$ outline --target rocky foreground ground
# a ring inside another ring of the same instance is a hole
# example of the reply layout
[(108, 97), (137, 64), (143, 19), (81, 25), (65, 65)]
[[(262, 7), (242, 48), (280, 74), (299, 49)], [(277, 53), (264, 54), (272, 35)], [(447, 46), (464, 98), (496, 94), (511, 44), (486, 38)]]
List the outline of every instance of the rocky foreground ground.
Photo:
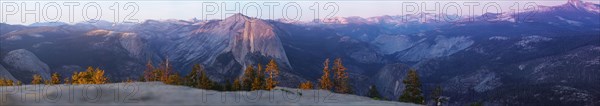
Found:
[(374, 100), (370, 98), (353, 95), (332, 93), (328, 91), (320, 90), (304, 90), (279, 87), (271, 91), (244, 91), (224, 92), (199, 89), (182, 86), (167, 85), (159, 82), (137, 82), (133, 83), (118, 83), (98, 85), (30, 85), (6, 87), (0, 87), (2, 92), (0, 99), (1, 105), (24, 105), (29, 106), (34, 105), (38, 106), (43, 105), (57, 106), (74, 105), (147, 105), (337, 105), (344, 106), (348, 105), (361, 106), (417, 106), (416, 104), (404, 103), (399, 102)]

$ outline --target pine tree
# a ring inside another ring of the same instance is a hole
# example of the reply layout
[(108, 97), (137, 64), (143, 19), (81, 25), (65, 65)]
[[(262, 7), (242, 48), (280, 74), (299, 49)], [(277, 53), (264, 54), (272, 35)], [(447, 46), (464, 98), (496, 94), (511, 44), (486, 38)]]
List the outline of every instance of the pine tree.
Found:
[(232, 87), (233, 85), (231, 81), (229, 80), (228, 79), (224, 86), (222, 90), (223, 91), (232, 91)]
[(368, 97), (379, 100), (382, 99), (383, 99), (379, 92), (378, 91), (376, 86), (375, 85), (371, 85), (369, 88), (369, 90), (367, 94), (367, 98)]
[(198, 84), (199, 88), (204, 89), (216, 89), (214, 90), (218, 89), (213, 87), (219, 87), (215, 85), (217, 85), (217, 84), (211, 80), (210, 79), (206, 73), (206, 71), (202, 69), (200, 71), (200, 75), (199, 86)]
[(185, 77), (185, 83), (184, 85), (191, 87), (197, 87), (197, 86), (200, 82), (200, 78), (199, 74), (201, 70), (203, 70), (202, 66), (199, 64), (195, 64), (192, 68), (192, 69)]
[(264, 80), (264, 73), (262, 67), (262, 65), (260, 64), (258, 64), (256, 72), (256, 76), (254, 80), (253, 81), (252, 86), (252, 90), (263, 90), (265, 89)]
[(334, 86), (335, 92), (340, 93), (348, 94), (352, 93), (352, 90), (349, 81), (348, 73), (345, 71), (348, 69), (343, 66), (341, 58), (337, 58), (334, 62), (333, 71), (334, 69)]
[(242, 85), (241, 84), (239, 80), (239, 78), (236, 78), (233, 83), (233, 85), (231, 91), (236, 91), (241, 90)]
[(212, 90), (223, 91), (224, 88), (225, 90), (224, 85), (222, 85), (216, 82), (211, 81), (212, 83), (210, 85), (211, 88), (209, 89)]
[(57, 73), (53, 73), (52, 75), (50, 84), (60, 84), (61, 81), (60, 80), (61, 76)]
[(249, 66), (251, 65), (247, 66), (244, 72), (242, 79), (242, 90), (250, 91), (252, 88), (252, 84), (256, 74), (255, 74), (253, 66)]
[(314, 89), (313, 85), (311, 81), (306, 81), (308, 82), (304, 82), (299, 85), (299, 88), (302, 89)]
[(155, 77), (156, 78), (154, 71), (155, 71), (155, 67), (153, 66), (151, 61), (148, 61), (146, 65), (146, 69), (144, 71), (143, 79), (146, 81), (156, 81)]
[(437, 85), (439, 86), (436, 86), (434, 90), (432, 92), (431, 96), (433, 100), (434, 101), (436, 106), (441, 106), (442, 103), (446, 101), (443, 97), (442, 99), (443, 88), (442, 90), (441, 86)]
[(182, 80), (180, 76), (176, 73), (175, 72), (170, 64), (168, 59), (165, 60), (165, 61), (160, 64), (158, 68), (154, 68), (151, 63), (152, 62), (148, 62), (147, 67), (145, 71), (145, 79), (148, 81), (160, 81), (167, 84), (181, 85), (182, 83), (183, 82), (179, 82)]
[(161, 78), (163, 75), (163, 70), (159, 69), (161, 68), (157, 68), (153, 70), (150, 75), (152, 77), (148, 80), (151, 81), (162, 81)]
[(473, 102), (472, 104), (471, 102), (469, 106), (484, 106), (484, 103), (482, 102)]
[(424, 102), (424, 98), (422, 94), (421, 88), (421, 84), (417, 73), (414, 69), (410, 69), (408, 73), (406, 78), (403, 81), (404, 85), (405, 83), (405, 88), (401, 96), (399, 97), (399, 101), (402, 102), (410, 102), (418, 104), (423, 104)]
[(320, 84), (319, 88), (321, 89), (328, 90), (332, 90), (333, 86), (333, 84), (330, 78), (329, 63), (329, 59), (326, 59), (323, 64), (324, 66), (323, 70), (323, 74), (319, 80), (319, 84)]
[(133, 83), (134, 81), (134, 80), (128, 77), (125, 81), (124, 83)]
[(136, 81), (139, 82), (146, 82), (147, 80), (145, 78), (145, 71), (144, 74), (143, 74), (139, 76), (138, 77)]
[(159, 77), (158, 79), (164, 83), (166, 83), (170, 81), (168, 80), (173, 80), (175, 79), (170, 79), (170, 78), (174, 71), (173, 70), (170, 64), (168, 59), (166, 59), (165, 62), (164, 62), (160, 65), (159, 70), (155, 70), (159, 72), (154, 72), (159, 74), (158, 77)]
[(271, 59), (269, 63), (268, 63), (266, 68), (265, 71), (268, 75), (269, 76), (266, 80), (266, 90), (271, 90), (275, 88), (278, 83), (276, 80), (279, 74), (279, 67), (277, 65), (276, 61), (273, 59)]
[(42, 79), (41, 75), (37, 74), (35, 74), (34, 73), (33, 78), (31, 83), (35, 85), (37, 84), (41, 84), (42, 83)]

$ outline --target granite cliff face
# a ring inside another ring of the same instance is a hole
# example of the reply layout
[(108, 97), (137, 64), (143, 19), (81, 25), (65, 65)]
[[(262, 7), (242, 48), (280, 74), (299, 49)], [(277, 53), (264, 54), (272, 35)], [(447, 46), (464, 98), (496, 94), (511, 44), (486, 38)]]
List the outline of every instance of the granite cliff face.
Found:
[(254, 59), (250, 59), (253, 54), (255, 54), (280, 60), (281, 63), (285, 63), (289, 66), (288, 60), (283, 49), (276, 31), (277, 29), (272, 27), (269, 23), (263, 20), (248, 17), (240, 14), (236, 14), (223, 20), (213, 21), (208, 22), (197, 29), (193, 30), (191, 34), (185, 36), (180, 40), (176, 40), (173, 45), (168, 45), (169, 50), (176, 50), (171, 53), (174, 58), (178, 58), (175, 60), (184, 59), (182, 60), (192, 61), (199, 58), (207, 58), (203, 63), (208, 64), (214, 62), (218, 55), (231, 52), (235, 60), (243, 66), (248, 65), (255, 64)]
[(276, 59), (284, 69), (291, 70), (291, 66), (286, 55), (279, 37), (280, 35), (278, 29), (273, 27), (269, 22), (260, 19), (252, 18), (240, 14), (236, 14), (223, 20), (209, 21), (198, 26), (189, 32), (184, 32), (182, 36), (173, 38), (164, 42), (171, 42), (156, 51), (158, 53), (164, 53), (168, 59), (186, 69), (193, 64), (201, 63), (216, 71), (211, 72), (216, 73), (223, 76), (214, 78), (223, 82), (225, 77), (233, 77), (241, 74), (243, 68), (249, 65), (255, 65), (259, 63), (265, 64), (269, 59)]
[[(26, 80), (30, 80), (32, 75), (36, 74), (40, 75), (45, 79), (49, 79), (50, 77), (50, 69), (48, 65), (40, 60), (36, 55), (26, 50), (22, 49), (17, 49), (19, 50), (14, 50), (9, 52), (5, 55), (3, 59), (3, 63), (6, 64), (7, 68), (1, 67), (0, 68), (5, 70), (1, 70), (6, 72), (6, 68), (10, 73), (5, 73), (3, 72), (3, 76), (4, 76), (10, 79), (15, 79), (26, 81)], [(12, 77), (12, 75), (16, 76), (17, 77)]]
[(0, 65), (0, 78), (12, 80), (16, 80), (17, 79), (13, 76), (12, 75), (11, 73), (6, 70), (7, 69), (3, 67), (5, 66)]

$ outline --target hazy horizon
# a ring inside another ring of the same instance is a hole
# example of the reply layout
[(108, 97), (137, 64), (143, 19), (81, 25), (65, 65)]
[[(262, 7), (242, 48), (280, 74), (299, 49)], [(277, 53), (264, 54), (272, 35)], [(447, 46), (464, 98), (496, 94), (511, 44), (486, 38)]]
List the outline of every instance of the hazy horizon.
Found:
[[(241, 13), (248, 16), (264, 19), (285, 19), (297, 21), (310, 21), (314, 19), (322, 19), (336, 17), (351, 17), (356, 16), (365, 18), (370, 17), (389, 15), (393, 16), (411, 14), (412, 6), (419, 8), (418, 12), (432, 13), (453, 14), (464, 16), (476, 16), (485, 13), (511, 12), (516, 10), (521, 11), (527, 6), (534, 5), (554, 6), (567, 3), (567, 1), (546, 1), (542, 0), (524, 1), (461, 1), (457, 2), (445, 1), (386, 1), (372, 2), (359, 0), (343, 1), (233, 1), (187, 1), (183, 0), (177, 1), (144, 0), (140, 1), (92, 1), (88, 2), (82, 1), (75, 2), (67, 1), (12, 1), (8, 0), (0, 3), (2, 13), (0, 15), (0, 22), (10, 24), (15, 24), (28, 25), (34, 23), (57, 22), (64, 22), (70, 24), (79, 23), (91, 19), (103, 20), (117, 23), (121, 23), (125, 20), (131, 20), (127, 22), (139, 23), (145, 20), (166, 20), (170, 19), (183, 20), (197, 19), (202, 20), (222, 19), (236, 13)], [(584, 2), (591, 2), (600, 5), (600, 1), (585, 0)], [(37, 2), (39, 8), (35, 10), (29, 6), (36, 5)], [(317, 14), (317, 5), (320, 7)], [(119, 15), (115, 15), (116, 11), (118, 10)], [(435, 8), (437, 3), (439, 3), (438, 8)], [(87, 13), (87, 18), (82, 14)], [(19, 11), (13, 11), (17, 7)], [(27, 10), (26, 14), (21, 10)], [(496, 5), (501, 6), (496, 9)], [(34, 18), (34, 14), (39, 16)], [(117, 6), (121, 9), (115, 9)], [(232, 6), (237, 7), (235, 10)], [(237, 2), (239, 6), (235, 6)], [(514, 6), (518, 4), (518, 8)]]

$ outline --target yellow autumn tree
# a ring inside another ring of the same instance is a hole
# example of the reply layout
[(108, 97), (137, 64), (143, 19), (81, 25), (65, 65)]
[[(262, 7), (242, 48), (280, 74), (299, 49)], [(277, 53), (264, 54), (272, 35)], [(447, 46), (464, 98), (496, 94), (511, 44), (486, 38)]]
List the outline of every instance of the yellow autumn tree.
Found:
[(92, 76), (92, 80), (94, 83), (95, 84), (106, 84), (108, 80), (108, 78), (104, 76), (105, 71), (98, 68), (95, 68), (97, 69), (93, 72), (94, 74)]
[(319, 80), (319, 89), (330, 90), (333, 88), (333, 84), (330, 78), (329, 63), (329, 59), (326, 59), (323, 64), (324, 68), (323, 69), (323, 74)]
[(3, 78), (0, 78), (0, 86), (19, 86), (23, 84), (21, 82), (17, 80), (16, 82), (12, 80)]
[(79, 76), (79, 72), (73, 72), (73, 74), (71, 76), (71, 84), (79, 84), (79, 80), (81, 79)]
[(8, 80), (8, 78), (6, 82), (7, 86), (14, 86), (15, 85), (13, 81), (14, 80)]
[(41, 84), (42, 83), (42, 79), (41, 75), (37, 74), (34, 74), (32, 80), (32, 82), (31, 83), (35, 85), (37, 84)]
[(12, 83), (12, 80), (3, 78), (0, 78), (0, 86), (10, 86), (14, 85), (10, 83)]
[(304, 82), (299, 85), (299, 88), (302, 89), (314, 89), (313, 85), (311, 81), (306, 81), (308, 82)]
[(108, 83), (108, 78), (104, 75), (105, 73), (105, 71), (98, 68), (95, 69), (91, 67), (89, 67), (85, 70), (87, 71), (79, 72), (74, 72), (74, 73), (71, 78), (71, 83), (74, 84), (104, 84)]
[(51, 77), (51, 80), (50, 84), (60, 84), (60, 80), (61, 76), (57, 73), (53, 73)]
[(266, 68), (265, 71), (268, 75), (268, 78), (266, 80), (266, 90), (271, 90), (275, 88), (278, 83), (276, 80), (279, 74), (279, 67), (277, 65), (276, 61), (273, 59), (271, 59), (269, 63), (268, 63)]
[(163, 82), (166, 84), (177, 85), (181, 85), (181, 80), (180, 76), (176, 73), (175, 74), (169, 75), (170, 76), (166, 79), (167, 80)]
[(21, 82), (19, 81), (18, 80), (16, 85), (13, 80), (10, 79), (0, 78), (0, 86), (8, 86), (21, 85), (19, 83)]
[(71, 77), (72, 81), (72, 84), (91, 84), (92, 81), (90, 81), (91, 75), (90, 71), (91, 72), (95, 70), (91, 67), (89, 67), (85, 70), (87, 71), (79, 72), (74, 72)]
[(71, 83), (74, 84), (83, 84), (88, 82), (86, 81), (84, 81), (82, 77), (83, 77), (82, 72), (74, 72), (72, 75), (71, 79)]
[(7, 86), (8, 85), (6, 79), (2, 78), (0, 78), (0, 86)]

